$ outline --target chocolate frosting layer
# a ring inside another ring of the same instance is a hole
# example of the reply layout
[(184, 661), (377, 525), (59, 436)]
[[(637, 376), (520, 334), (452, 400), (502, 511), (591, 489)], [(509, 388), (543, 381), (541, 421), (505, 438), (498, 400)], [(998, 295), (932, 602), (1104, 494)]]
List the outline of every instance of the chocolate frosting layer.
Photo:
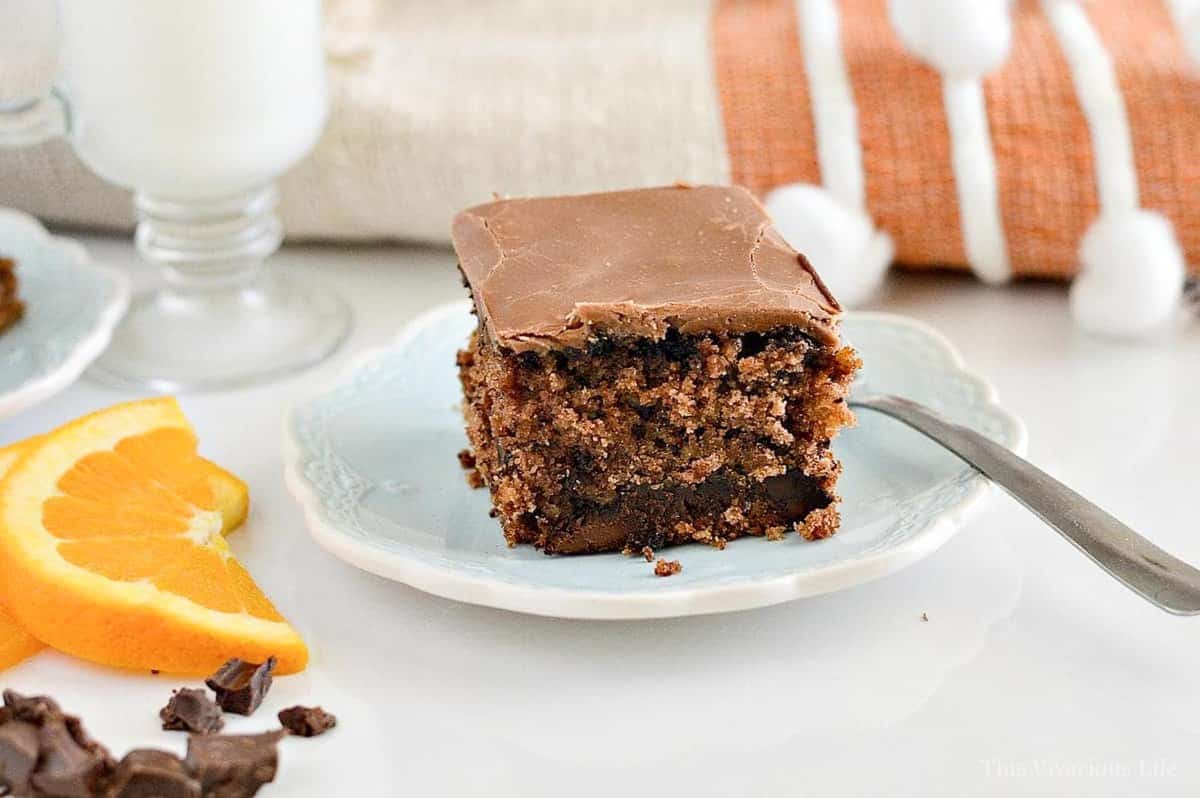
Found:
[(575, 196), (500, 200), (458, 213), (452, 226), (453, 243), (482, 319), (497, 344), (519, 351), (583, 346), (597, 332), (662, 338), (671, 327), (683, 333), (765, 331), (781, 326), (797, 326), (827, 344), (837, 343), (836, 325), (840, 308), (805, 258), (790, 247), (776, 231), (764, 209), (748, 191), (739, 187), (677, 186)]

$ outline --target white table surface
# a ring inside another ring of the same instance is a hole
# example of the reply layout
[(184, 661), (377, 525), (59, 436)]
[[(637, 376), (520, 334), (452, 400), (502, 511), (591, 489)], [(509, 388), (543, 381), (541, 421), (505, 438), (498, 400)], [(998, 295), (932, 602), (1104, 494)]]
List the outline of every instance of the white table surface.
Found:
[[(231, 544), (266, 591), (309, 640), (314, 656), (307, 674), (279, 679), (260, 716), (230, 724), (229, 731), (267, 728), (276, 709), (303, 700), (337, 712), (342, 725), (322, 739), (284, 741), (280, 777), (263, 795), (712, 796), (1197, 795), (1200, 778), (1200, 620), (1170, 617), (1126, 591), (1012, 501), (998, 493), (961, 534), (928, 560), (884, 580), (834, 595), (729, 615), (640, 622), (579, 622), (528, 617), (445, 601), (355, 570), (314, 545), (283, 483), (280, 420), (287, 404), (336, 375), (353, 352), (387, 342), (403, 321), (425, 307), (464, 295), (450, 253), (416, 248), (286, 248), (275, 263), (335, 284), (354, 306), (356, 330), (337, 358), (302, 376), (251, 390), (182, 397), (206, 453), (250, 483), (253, 514)], [(1003, 401), (1029, 424), (1031, 458), (1179, 556), (1200, 563), (1200, 322), (1151, 345), (1113, 345), (1074, 331), (1061, 286), (1030, 284), (995, 290), (961, 277), (895, 277), (873, 308), (914, 315), (940, 328), (960, 347), (969, 367), (993, 379)], [(53, 693), (119, 754), (134, 745), (183, 748), (183, 736), (158, 730), (156, 713), (178, 680), (116, 673), (47, 652), (0, 676), (4, 686)], [(132, 396), (84, 381), (31, 411), (0, 423), (1, 444)], [(130, 245), (118, 240), (83, 236), (96, 258), (145, 276)]]

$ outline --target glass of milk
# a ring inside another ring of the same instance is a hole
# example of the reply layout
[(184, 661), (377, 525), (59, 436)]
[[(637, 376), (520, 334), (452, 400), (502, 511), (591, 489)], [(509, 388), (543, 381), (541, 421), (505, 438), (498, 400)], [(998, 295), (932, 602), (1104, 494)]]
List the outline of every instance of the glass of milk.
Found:
[[(133, 190), (137, 218), (136, 245), (143, 256), (160, 267), (161, 286), (137, 297), (94, 372), (111, 381), (166, 391), (218, 389), (253, 383), (303, 369), (329, 356), (345, 337), (351, 320), (348, 308), (332, 291), (263, 266), (283, 240), (274, 181), (313, 148), (326, 121), (328, 101), (321, 37), (321, 0), (58, 0), (59, 85), (34, 97), (0, 97), (0, 142), (22, 144), (64, 133), (83, 162), (103, 178)], [(52, 26), (26, 24), (25, 50), (34, 58), (35, 44)], [(43, 12), (54, 7), (45, 0), (7, 0)]]

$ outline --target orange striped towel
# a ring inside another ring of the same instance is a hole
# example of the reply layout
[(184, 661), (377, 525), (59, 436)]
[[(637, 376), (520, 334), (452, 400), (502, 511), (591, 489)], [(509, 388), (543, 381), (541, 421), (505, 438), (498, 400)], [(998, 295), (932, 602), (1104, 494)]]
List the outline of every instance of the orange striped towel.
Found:
[[(1167, 0), (1098, 0), (1082, 3), (1053, 0), (1020, 0), (1011, 7), (1011, 45), (1002, 62), (977, 78), (982, 102), (976, 126), (952, 124), (959, 74), (945, 74), (907, 45), (886, 0), (717, 0), (712, 27), (715, 67), (733, 179), (764, 193), (784, 184), (831, 184), (822, 166), (853, 171), (852, 156), (859, 157), (863, 210), (893, 240), (896, 261), (913, 266), (975, 266), (978, 272), (989, 259), (1002, 261), (999, 275), (1066, 277), (1077, 272), (1084, 233), (1102, 215), (1133, 210), (1157, 211), (1166, 218), (1189, 264), (1200, 267), (1200, 85)], [(826, 56), (805, 50), (810, 43), (814, 50), (840, 50), (856, 120), (855, 153), (825, 160), (817, 118), (838, 114), (836, 103), (813, 70)], [(818, 25), (826, 35), (814, 39), (804, 26)], [(990, 161), (991, 175), (978, 175), (977, 163)], [(975, 148), (956, 164), (955, 147)], [(1128, 162), (1126, 185), (1122, 188), (1121, 161)], [(1125, 150), (1119, 140), (1122, 124), (1127, 130)], [(990, 142), (971, 138), (981, 128)], [(969, 8), (981, 0), (956, 0)], [(1105, 95), (1107, 76), (1114, 91)]]

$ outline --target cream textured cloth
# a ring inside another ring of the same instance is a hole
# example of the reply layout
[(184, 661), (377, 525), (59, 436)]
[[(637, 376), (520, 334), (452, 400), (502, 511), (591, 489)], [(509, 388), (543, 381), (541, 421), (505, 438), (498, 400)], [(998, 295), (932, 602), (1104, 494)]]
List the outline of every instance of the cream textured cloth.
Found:
[[(608, 0), (604, 2), (335, 0), (327, 3), (326, 23), (333, 112), (317, 150), (282, 180), (282, 211), (288, 235), (295, 238), (406, 239), (445, 243), (454, 211), (491, 199), (492, 192), (515, 195), (579, 192), (678, 181), (727, 182), (729, 175), (709, 44), (709, 3), (702, 0)], [(0, 152), (0, 204), (21, 208), (51, 222), (128, 228), (133, 214), (128, 194), (91, 175), (63, 142), (27, 150)]]
[[(814, 254), (826, 273), (888, 265), (971, 267), (996, 283), (1014, 276), (1071, 277), (1092, 252), (1129, 275), (1158, 274), (1171, 291), (1182, 260), (1200, 269), (1200, 86), (1187, 47), (1200, 41), (1200, 0), (442, 0), (329, 0), (326, 8), (333, 114), (317, 150), (283, 179), (282, 213), (292, 238), (401, 239), (446, 243), (453, 212), (491, 197), (583, 192), (685, 181), (743, 184), (766, 198), (798, 248)], [(55, 222), (124, 227), (131, 223), (128, 196), (90, 175), (61, 142), (32, 150), (0, 153), (0, 200)]]

